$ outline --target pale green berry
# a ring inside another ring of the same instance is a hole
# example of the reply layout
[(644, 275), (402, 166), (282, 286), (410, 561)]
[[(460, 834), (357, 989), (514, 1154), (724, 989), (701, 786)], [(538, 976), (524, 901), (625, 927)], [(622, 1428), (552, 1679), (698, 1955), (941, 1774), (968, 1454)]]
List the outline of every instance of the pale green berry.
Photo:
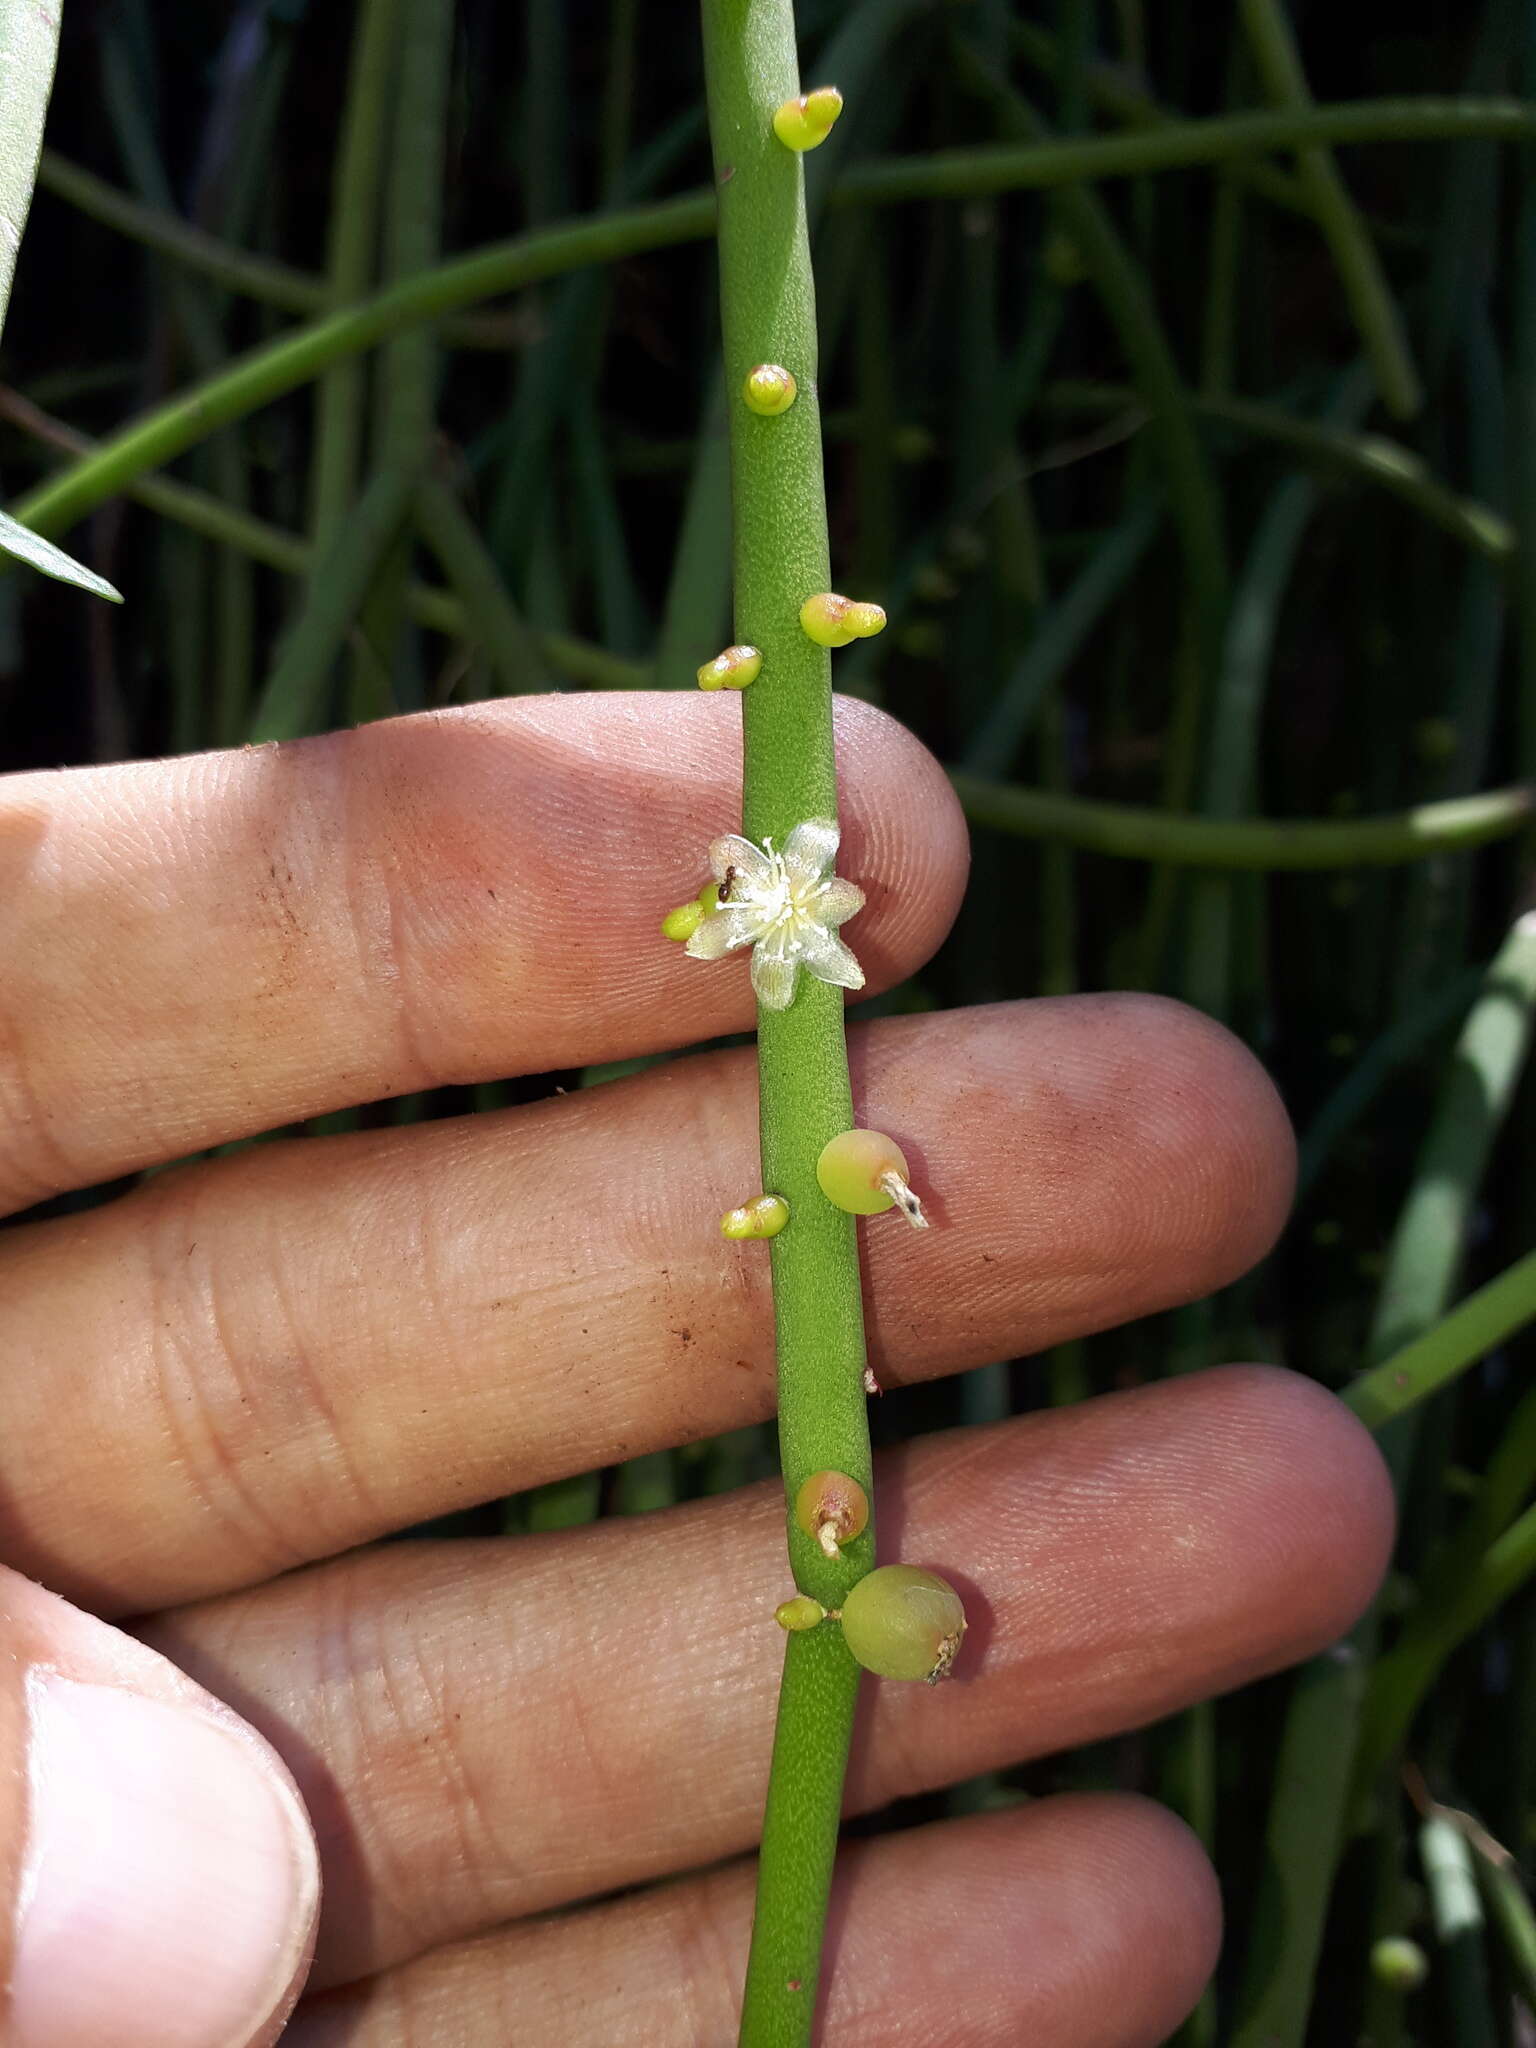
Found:
[(897, 1206), (914, 1229), (928, 1227), (919, 1199), (910, 1187), (906, 1157), (891, 1138), (877, 1131), (856, 1128), (830, 1139), (817, 1158), (817, 1179), (823, 1193), (836, 1207), (857, 1215), (875, 1215)]
[(966, 1628), (963, 1606), (954, 1588), (936, 1574), (917, 1567), (901, 1564), (878, 1567), (859, 1580), (844, 1599), (840, 1617), (848, 1650), (861, 1666), (883, 1677), (936, 1683), (949, 1675)]
[(721, 1220), (721, 1232), (728, 1240), (770, 1239), (784, 1229), (790, 1218), (789, 1205), (782, 1197), (770, 1194), (759, 1194), (743, 1204), (725, 1213)]
[(822, 87), (783, 103), (773, 117), (774, 132), (785, 146), (799, 153), (815, 148), (826, 139), (842, 110), (842, 96), (836, 87)]
[(705, 907), (699, 899), (691, 899), (667, 912), (661, 923), (661, 929), (664, 937), (677, 942), (686, 942), (702, 922), (705, 914)]
[(795, 402), (798, 387), (793, 374), (782, 365), (764, 363), (756, 365), (748, 372), (743, 385), (743, 399), (749, 410), (761, 416), (770, 417), (785, 413)]
[(780, 1604), (775, 1611), (775, 1619), (784, 1630), (794, 1632), (804, 1632), (816, 1627), (827, 1618), (827, 1611), (817, 1600), (805, 1595), (798, 1595)]
[(743, 690), (755, 681), (762, 668), (762, 656), (759, 650), (748, 645), (732, 645), (697, 670), (697, 680), (700, 688), (706, 690), (725, 688)]
[(883, 609), (876, 604), (853, 601), (836, 593), (816, 593), (803, 603), (799, 615), (803, 630), (817, 644), (831, 648), (846, 646), (854, 639), (871, 637), (883, 630), (887, 619)]
[(801, 1484), (795, 1495), (794, 1518), (798, 1528), (815, 1540), (829, 1560), (841, 1556), (840, 1545), (862, 1534), (869, 1522), (869, 1499), (859, 1482), (846, 1473), (830, 1469), (814, 1473)]
[(1428, 1959), (1419, 1944), (1405, 1937), (1383, 1937), (1372, 1946), (1370, 1957), (1371, 1973), (1381, 1982), (1395, 1989), (1406, 1992), (1418, 1989), (1424, 1982), (1429, 1972)]

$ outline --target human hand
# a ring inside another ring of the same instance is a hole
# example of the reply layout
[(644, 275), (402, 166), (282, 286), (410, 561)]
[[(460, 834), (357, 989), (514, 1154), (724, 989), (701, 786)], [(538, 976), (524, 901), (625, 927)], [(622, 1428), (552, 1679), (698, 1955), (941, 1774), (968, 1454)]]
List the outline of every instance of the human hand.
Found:
[[(13, 2048), (216, 2048), (277, 2037), (302, 2048), (725, 2043), (733, 2038), (752, 1899), (746, 1864), (759, 1817), (783, 1641), (770, 1616), (788, 1583), (776, 1486), (539, 1538), (356, 1547), (445, 1510), (768, 1416), (774, 1399), (766, 1253), (722, 1241), (717, 1217), (756, 1184), (753, 1059), (741, 1049), (477, 1119), (263, 1146), (150, 1177), (120, 1201), (0, 1237), (0, 1556), (0, 1729), (17, 1768), (0, 1779), (0, 1877), (14, 1923)], [(291, 748), (15, 779), (0, 788), (0, 1194), (9, 1210), (332, 1109), (409, 1090), (617, 1058), (751, 1026), (745, 964), (699, 966), (656, 933), (737, 811), (737, 738), (717, 700), (651, 695), (523, 700), (385, 724)], [(1390, 1493), (1365, 1433), (1313, 1384), (1276, 1371), (1232, 1368), (906, 1447), (883, 1460), (876, 1508), (886, 1546), (961, 1583), (973, 1625), (953, 1684), (870, 1687), (848, 1795), (858, 1809), (1140, 1724), (1309, 1653), (1347, 1627), (1380, 1578), (1390, 1537)], [(851, 1040), (860, 1116), (907, 1145), (938, 1228), (867, 1231), (871, 1356), (887, 1385), (956, 1371), (1203, 1296), (1266, 1251), (1290, 1197), (1291, 1139), (1268, 1081), (1218, 1027), (1158, 999), (1085, 997), (879, 1022)], [(1219, 1935), (1213, 1876), (1182, 1826), (1145, 1801), (1060, 1798), (850, 1847), (835, 1896), (825, 2040), (1114, 2048), (1161, 2042), (1200, 1990)], [(870, 897), (850, 935), (874, 990), (911, 972), (943, 936), (964, 881), (964, 831), (938, 766), (888, 719), (840, 706), (846, 872)], [(678, 1883), (591, 1906), (581, 1902), (662, 1876)]]

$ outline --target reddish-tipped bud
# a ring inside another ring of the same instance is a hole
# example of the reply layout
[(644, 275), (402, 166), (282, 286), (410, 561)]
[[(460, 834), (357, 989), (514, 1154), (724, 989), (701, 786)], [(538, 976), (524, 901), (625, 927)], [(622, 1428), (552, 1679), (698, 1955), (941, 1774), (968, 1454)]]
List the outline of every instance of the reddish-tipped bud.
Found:
[(762, 666), (762, 656), (759, 650), (748, 645), (732, 645), (697, 670), (697, 680), (700, 688), (708, 691), (724, 688), (743, 690), (757, 678)]
[(772, 417), (786, 412), (795, 402), (798, 386), (793, 374), (782, 365), (763, 363), (755, 366), (748, 372), (742, 387), (743, 399), (749, 410), (761, 416)]
[(773, 118), (773, 130), (782, 144), (798, 153), (813, 149), (826, 139), (842, 110), (842, 96), (836, 87), (827, 86), (786, 101), (778, 109)]
[(744, 1240), (771, 1238), (783, 1230), (790, 1218), (789, 1204), (781, 1197), (771, 1194), (759, 1194), (741, 1205), (725, 1213), (721, 1220), (721, 1232), (727, 1239)]
[(869, 1499), (863, 1487), (852, 1476), (832, 1469), (814, 1473), (797, 1488), (794, 1509), (795, 1525), (816, 1541), (826, 1557), (836, 1560), (841, 1554), (840, 1546), (863, 1533), (869, 1522)]
[(803, 603), (799, 615), (803, 630), (818, 645), (835, 648), (847, 645), (855, 639), (871, 637), (883, 630), (887, 617), (879, 605), (851, 600), (835, 592), (816, 593)]

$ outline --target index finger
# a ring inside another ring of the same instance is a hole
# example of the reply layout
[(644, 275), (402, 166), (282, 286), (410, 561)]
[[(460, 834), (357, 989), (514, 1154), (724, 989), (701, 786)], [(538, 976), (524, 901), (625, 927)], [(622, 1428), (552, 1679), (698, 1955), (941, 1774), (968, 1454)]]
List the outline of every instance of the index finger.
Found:
[[(740, 819), (740, 735), (733, 707), (710, 697), (639, 694), (530, 698), (396, 720), (317, 740), (164, 762), (13, 777), (0, 793), (0, 1208), (11, 1208), (331, 1109), (424, 1088), (636, 1055), (750, 1026), (754, 1008), (744, 964), (689, 961), (658, 932), (662, 914), (707, 878), (706, 845)], [(851, 700), (836, 710), (846, 794), (842, 871), (862, 882), (869, 904), (849, 934), (872, 988), (902, 978), (938, 944), (956, 908), (965, 870), (964, 823), (937, 762), (894, 720)]]

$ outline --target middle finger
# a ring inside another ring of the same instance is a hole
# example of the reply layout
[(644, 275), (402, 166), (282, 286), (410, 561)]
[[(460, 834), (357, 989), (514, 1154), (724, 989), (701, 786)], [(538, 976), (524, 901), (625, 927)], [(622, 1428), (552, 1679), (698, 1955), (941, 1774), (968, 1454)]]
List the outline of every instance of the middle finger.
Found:
[[(756, 1090), (749, 1052), (705, 1056), (529, 1109), (382, 1134), (293, 1142), (160, 1176), (117, 1205), (17, 1232), (0, 1247), (0, 1294), (9, 1304), (0, 1376), (0, 1548), (11, 1563), (99, 1610), (140, 1610), (249, 1583), (445, 1510), (759, 1419), (773, 1411), (772, 1320), (763, 1247), (724, 1243), (717, 1217), (756, 1188)], [(1269, 1245), (1291, 1187), (1291, 1138), (1268, 1080), (1234, 1039), (1194, 1013), (1157, 999), (1093, 996), (879, 1023), (851, 1041), (861, 1118), (908, 1145), (938, 1227), (919, 1237), (888, 1218), (867, 1229), (870, 1348), (881, 1379), (931, 1376), (1039, 1347), (1197, 1296), (1238, 1275)]]
[[(719, 1499), (551, 1537), (381, 1547), (164, 1620), (150, 1640), (267, 1735), (293, 1768), (315, 1823), (327, 1874), (314, 1988), (390, 1964), (497, 1923), (724, 1857), (749, 1845), (759, 1825), (783, 1643), (771, 1612), (787, 1588), (781, 1492), (768, 1483)], [(1211, 1371), (999, 1426), (926, 1438), (878, 1461), (877, 1503), (885, 1539), (911, 1561), (936, 1564), (965, 1586), (971, 1626), (954, 1683), (939, 1689), (890, 1683), (875, 1690), (850, 1772), (848, 1802), (857, 1810), (1140, 1724), (1306, 1654), (1348, 1626), (1378, 1581), (1391, 1539), (1391, 1492), (1378, 1453), (1350, 1413), (1311, 1383), (1267, 1368)]]

